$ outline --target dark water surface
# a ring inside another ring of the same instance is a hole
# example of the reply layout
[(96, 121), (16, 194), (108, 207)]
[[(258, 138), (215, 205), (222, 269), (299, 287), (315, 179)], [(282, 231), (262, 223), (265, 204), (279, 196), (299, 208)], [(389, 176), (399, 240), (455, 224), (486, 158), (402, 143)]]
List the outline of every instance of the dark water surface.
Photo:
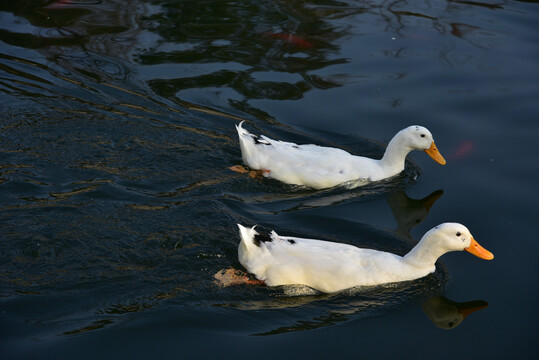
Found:
[[(0, 10), (0, 354), (3, 359), (62, 358), (293, 358), (317, 358), (329, 355), (345, 358), (536, 358), (538, 220), (538, 161), (535, 146), (539, 138), (539, 8), (537, 2), (478, 0), (344, 1), (18, 1), (3, 1)], [(303, 289), (236, 286), (219, 288), (212, 276), (222, 268), (242, 268), (237, 259), (237, 223), (275, 230), (282, 234), (327, 239), (404, 254), (434, 225), (455, 220), (468, 226), (478, 241), (496, 255), (490, 263), (461, 252), (444, 255), (433, 275), (415, 281), (329, 295), (304, 293)], [(448, 165), (438, 165), (421, 152), (412, 152), (405, 172), (393, 179), (351, 190), (340, 188), (317, 191), (285, 185), (269, 179), (255, 180), (226, 169), (242, 162), (234, 125), (244, 119), (249, 130), (289, 141), (337, 146), (361, 155), (380, 156), (390, 138), (406, 125), (419, 124), (430, 128)]]

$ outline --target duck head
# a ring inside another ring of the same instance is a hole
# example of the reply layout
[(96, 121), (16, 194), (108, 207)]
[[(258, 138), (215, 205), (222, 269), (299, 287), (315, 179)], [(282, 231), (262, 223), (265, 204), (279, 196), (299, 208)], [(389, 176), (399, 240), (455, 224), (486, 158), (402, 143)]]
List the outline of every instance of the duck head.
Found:
[(444, 254), (451, 251), (460, 251), (465, 250), (478, 257), (486, 260), (490, 260), (494, 258), (493, 254), (478, 244), (469, 231), (464, 225), (456, 223), (444, 223), (435, 227), (427, 232), (420, 241), (405, 257), (405, 261), (417, 267), (423, 268), (434, 269), (435, 263), (438, 258)]
[(433, 137), (431, 133), (427, 128), (417, 125), (413, 125), (400, 131), (404, 141), (411, 149), (418, 150), (423, 150), (434, 160), (441, 165), (445, 165), (446, 161), (440, 153), (437, 148), (434, 142)]
[(429, 239), (434, 239), (430, 242), (435, 242), (436, 246), (444, 252), (465, 250), (478, 257), (487, 260), (491, 260), (495, 257), (491, 252), (479, 245), (470, 232), (464, 225), (457, 223), (443, 223), (430, 230), (425, 234), (424, 238)]

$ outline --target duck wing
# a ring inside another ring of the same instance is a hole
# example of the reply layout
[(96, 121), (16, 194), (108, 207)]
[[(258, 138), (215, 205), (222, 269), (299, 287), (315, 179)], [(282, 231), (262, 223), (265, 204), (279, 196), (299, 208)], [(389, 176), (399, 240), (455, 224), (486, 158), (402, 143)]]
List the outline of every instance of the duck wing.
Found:
[(290, 237), (282, 237), (273, 232), (271, 235), (272, 241), (260, 245), (269, 251), (271, 258), (265, 258), (268, 262), (264, 274), (264, 281), (269, 285), (304, 284), (324, 292), (333, 292), (357, 286), (372, 285), (393, 281), (394, 277), (390, 274), (391, 270), (399, 267), (400, 261), (398, 255), (369, 249), (363, 249), (350, 245), (319, 240)]
[(238, 130), (240, 137), (240, 144), (242, 151), (242, 156), (245, 163), (255, 170), (270, 170), (266, 175), (289, 184), (305, 185), (318, 189), (331, 187), (358, 178), (357, 168), (361, 161), (370, 162), (370, 159), (354, 156), (342, 149), (319, 146), (312, 144), (300, 145), (290, 142), (275, 140), (263, 135), (257, 136), (249, 133), (239, 125)]

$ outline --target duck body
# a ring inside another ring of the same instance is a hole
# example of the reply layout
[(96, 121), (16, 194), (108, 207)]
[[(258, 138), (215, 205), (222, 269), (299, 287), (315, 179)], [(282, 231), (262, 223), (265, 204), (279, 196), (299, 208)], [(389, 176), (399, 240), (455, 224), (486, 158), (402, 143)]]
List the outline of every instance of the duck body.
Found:
[(274, 140), (263, 135), (257, 136), (250, 133), (242, 127), (243, 122), (236, 126), (239, 138), (243, 161), (251, 168), (257, 170), (265, 170), (266, 176), (291, 184), (308, 186), (317, 189), (329, 188), (349, 181), (358, 180), (376, 181), (391, 177), (403, 171), (407, 154), (414, 149), (426, 150), (438, 163), (445, 164), (445, 161), (436, 148), (431, 134), (426, 128), (419, 126), (411, 126), (399, 132), (390, 142), (382, 159), (379, 160), (353, 155), (342, 149), (318, 146), (313, 144), (299, 145), (294, 143)]
[[(423, 277), (435, 271), (435, 261), (445, 252), (470, 248), (476, 249), (475, 241), (469, 232), (463, 225), (451, 223), (441, 225), (425, 234), (420, 243), (405, 256), (369, 249), (359, 248), (352, 245), (319, 240), (280, 236), (273, 231), (269, 235), (261, 235), (254, 228), (247, 228), (239, 225), (241, 241), (238, 248), (239, 261), (245, 268), (268, 286), (303, 284), (323, 292), (330, 293), (358, 286), (370, 286), (412, 280)], [(483, 258), (494, 257), (486, 250), (481, 248), (483, 252), (479, 256)], [(445, 228), (441, 232), (440, 227)], [(447, 237), (450, 241), (445, 241)]]

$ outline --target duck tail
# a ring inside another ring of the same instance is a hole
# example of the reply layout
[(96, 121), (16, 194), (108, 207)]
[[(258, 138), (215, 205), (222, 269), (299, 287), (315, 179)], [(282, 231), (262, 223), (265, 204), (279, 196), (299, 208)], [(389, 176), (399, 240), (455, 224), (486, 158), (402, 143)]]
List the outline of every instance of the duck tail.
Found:
[(253, 135), (243, 128), (242, 125), (245, 121), (241, 121), (236, 127), (238, 134), (240, 147), (244, 163), (250, 165), (248, 161), (250, 159), (251, 155), (254, 151), (254, 146)]
[(237, 224), (237, 225), (239, 229), (241, 241), (240, 244), (240, 248), (243, 247), (248, 252), (252, 251), (257, 247), (255, 241), (255, 235), (258, 235), (258, 233), (255, 229), (256, 225), (251, 228), (249, 228), (245, 227), (240, 224)]
[(257, 141), (258, 137), (250, 133), (242, 127), (243, 121), (236, 126), (239, 138), (239, 142), (242, 155), (242, 159), (244, 163), (248, 165), (254, 169), (259, 169), (258, 164), (256, 160), (259, 152), (256, 148)]
[(236, 127), (238, 134), (240, 137), (244, 135), (253, 135), (246, 130), (242, 126), (245, 121), (246, 120), (242, 120), (237, 126), (236, 124)]

